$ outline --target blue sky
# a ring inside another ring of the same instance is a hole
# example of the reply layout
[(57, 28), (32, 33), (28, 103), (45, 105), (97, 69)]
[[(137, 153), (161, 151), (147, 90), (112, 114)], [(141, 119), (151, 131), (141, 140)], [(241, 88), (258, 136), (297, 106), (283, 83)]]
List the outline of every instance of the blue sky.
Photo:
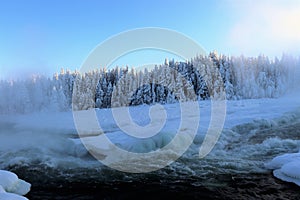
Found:
[(18, 78), (37, 73), (48, 75), (53, 73), (61, 68), (78, 69), (89, 53), (100, 43), (111, 36), (130, 29), (146, 27), (159, 27), (171, 29), (184, 34), (193, 39), (201, 45), (208, 51), (216, 50), (227, 55), (238, 55), (243, 54), (253, 56), (263, 53), (270, 56), (281, 56), (282, 52), (286, 52), (296, 55), (300, 55), (300, 30), (299, 26), (300, 16), (300, 2), (296, 0), (253, 1), (247, 0), (192, 0), (188, 1), (180, 0), (138, 0), (119, 1), (115, 0), (12, 0), (1, 2), (0, 13), (0, 79), (9, 77)]

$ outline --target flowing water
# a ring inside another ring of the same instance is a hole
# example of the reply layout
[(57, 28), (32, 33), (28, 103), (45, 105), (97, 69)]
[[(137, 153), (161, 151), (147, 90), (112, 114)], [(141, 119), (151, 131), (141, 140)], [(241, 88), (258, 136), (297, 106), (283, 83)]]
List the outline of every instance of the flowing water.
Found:
[[(183, 156), (171, 165), (154, 172), (143, 174), (133, 174), (121, 172), (106, 167), (89, 155), (77, 157), (72, 153), (66, 153), (65, 148), (72, 148), (67, 141), (68, 134), (53, 134), (48, 130), (42, 133), (37, 133), (33, 131), (24, 130), (20, 136), (9, 137), (7, 133), (11, 136), (16, 133), (14, 124), (0, 124), (7, 137), (4, 137), (4, 132), (0, 131), (2, 139), (0, 162), (1, 167), (14, 172), (18, 174), (20, 178), (32, 183), (32, 191), (26, 196), (31, 199), (130, 199), (138, 197), (146, 199), (161, 198), (220, 199), (300, 199), (299, 187), (293, 184), (283, 182), (274, 178), (271, 171), (265, 168), (264, 164), (277, 155), (299, 151), (300, 143), (300, 115), (299, 110), (272, 120), (255, 120), (249, 123), (243, 124), (224, 130), (219, 141), (211, 153), (203, 159), (199, 159), (198, 152), (202, 139), (196, 137), (195, 142)], [(4, 140), (8, 143), (17, 137), (21, 140), (14, 142), (24, 147), (17, 149), (10, 149), (9, 145), (5, 146)], [(28, 140), (24, 146), (23, 140)], [(48, 140), (50, 133), (52, 139)]]

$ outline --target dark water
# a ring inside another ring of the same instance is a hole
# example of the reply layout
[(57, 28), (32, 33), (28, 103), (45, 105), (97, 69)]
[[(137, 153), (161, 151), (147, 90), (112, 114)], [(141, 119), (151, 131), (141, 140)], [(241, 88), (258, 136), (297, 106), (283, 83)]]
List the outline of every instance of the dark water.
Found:
[(94, 183), (61, 181), (58, 186), (52, 186), (33, 184), (32, 191), (26, 196), (30, 199), (50, 199), (64, 200), (73, 199), (145, 199), (222, 199), (300, 199), (300, 192), (299, 187), (293, 184), (286, 183), (276, 179), (270, 174), (246, 174), (224, 175), (219, 177), (222, 181), (222, 185), (193, 185), (193, 180), (173, 180), (173, 181), (164, 179), (156, 180), (151, 180), (147, 179), (138, 181), (128, 182)]
[(171, 168), (167, 168), (154, 172), (146, 174), (129, 174), (112, 170), (108, 168), (95, 169), (93, 170), (80, 169), (63, 171), (40, 166), (36, 167), (31, 166), (29, 167), (16, 167), (9, 169), (19, 174), (20, 178), (24, 179), (32, 183), (32, 187), (30, 193), (25, 196), (32, 200), (39, 199), (48, 200), (66, 200), (73, 199), (73, 200), (90, 199), (152, 199), (233, 199), (300, 199), (300, 188), (294, 184), (284, 182), (273, 177), (272, 172), (260, 173), (224, 173), (216, 172), (216, 174), (212, 173), (200, 176), (196, 174), (194, 175), (172, 175)]

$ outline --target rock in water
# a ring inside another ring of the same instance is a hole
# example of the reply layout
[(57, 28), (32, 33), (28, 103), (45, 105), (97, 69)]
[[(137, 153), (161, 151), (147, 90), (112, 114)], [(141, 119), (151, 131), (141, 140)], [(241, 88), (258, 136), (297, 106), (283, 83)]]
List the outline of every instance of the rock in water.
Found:
[(28, 200), (28, 199), (22, 196), (16, 195), (18, 194), (8, 193), (0, 193), (0, 199), (3, 200)]
[(283, 165), (281, 169), (278, 169), (273, 172), (274, 176), (284, 181), (291, 182), (292, 182), (300, 186), (300, 162), (298, 161), (293, 161), (295, 162), (290, 162), (284, 165)]
[(300, 187), (300, 153), (294, 153), (290, 154), (287, 154), (279, 156), (274, 158), (270, 163), (266, 164), (266, 167), (270, 169), (275, 169), (273, 173), (275, 177), (287, 182), (291, 182), (296, 184)]
[[(19, 179), (17, 175), (11, 172), (3, 170), (0, 170), (0, 186), (2, 186), (2, 190), (6, 191), (5, 192), (12, 193), (20, 195), (24, 195), (28, 193), (30, 190), (31, 184), (28, 183), (20, 179)], [(3, 192), (1, 193), (2, 195), (3, 193)], [(1, 192), (1, 188), (0, 190)], [(2, 199), (1, 197), (0, 199)]]

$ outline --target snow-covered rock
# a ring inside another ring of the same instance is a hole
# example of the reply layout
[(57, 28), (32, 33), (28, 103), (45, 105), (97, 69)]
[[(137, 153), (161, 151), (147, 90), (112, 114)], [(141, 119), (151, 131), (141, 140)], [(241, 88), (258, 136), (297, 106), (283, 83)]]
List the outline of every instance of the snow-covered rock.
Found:
[[(10, 199), (8, 200), (17, 199), (27, 199), (18, 195), (23, 195), (27, 194), (30, 190), (31, 184), (28, 183), (20, 179), (19, 179), (17, 175), (11, 172), (3, 170), (0, 170), (0, 199), (3, 200)], [(16, 198), (19, 197), (21, 198)]]
[(296, 184), (300, 187), (300, 151), (299, 153), (287, 154), (276, 157), (270, 162), (266, 164), (266, 167), (270, 169), (274, 169), (273, 173), (275, 177), (287, 182), (291, 182)]
[(28, 200), (27, 198), (13, 193), (0, 192), (0, 199), (3, 200)]
[[(272, 160), (272, 161), (266, 164), (266, 167), (270, 169), (279, 169), (283, 167), (283, 165), (284, 165), (293, 161), (299, 161), (300, 163), (300, 153), (289, 153), (291, 154), (286, 154), (278, 156), (273, 159)], [(299, 166), (300, 168), (300, 165)]]
[(5, 192), (4, 188), (0, 185), (0, 193), (4, 193)]

